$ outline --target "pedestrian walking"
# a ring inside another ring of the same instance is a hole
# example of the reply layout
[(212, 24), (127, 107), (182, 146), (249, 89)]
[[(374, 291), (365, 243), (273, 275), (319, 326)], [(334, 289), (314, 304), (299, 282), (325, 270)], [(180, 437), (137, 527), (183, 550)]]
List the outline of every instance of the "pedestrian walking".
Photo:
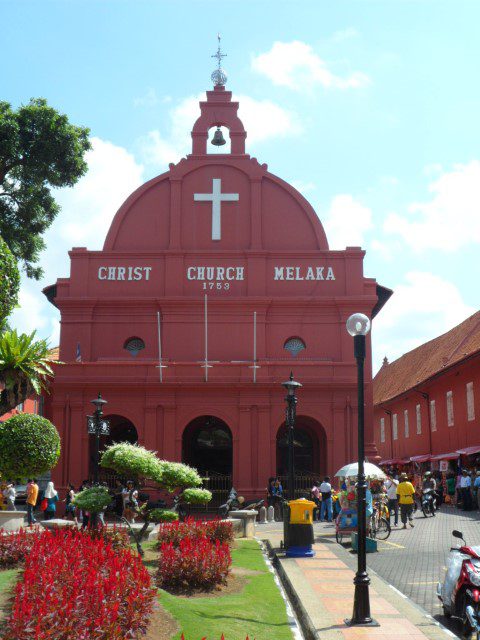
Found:
[(330, 482), (330, 477), (326, 476), (320, 486), (321, 501), (321, 505), (320, 520), (324, 520), (326, 516), (327, 522), (332, 522), (332, 488)]
[(127, 481), (127, 488), (126, 486), (128, 492), (125, 501), (124, 517), (132, 524), (134, 524), (137, 513), (138, 507), (138, 492), (135, 487), (133, 481)]
[(54, 483), (50, 481), (47, 485), (43, 499), (47, 501), (46, 508), (44, 512), (44, 519), (49, 520), (55, 518), (56, 512), (56, 504), (58, 501), (58, 494), (54, 487)]
[(75, 490), (73, 484), (69, 484), (68, 489), (65, 500), (66, 503), (65, 514), (64, 518), (69, 519), (71, 516), (76, 524), (77, 523), (76, 512), (76, 508), (74, 503), (75, 495)]
[(414, 527), (413, 520), (413, 508), (415, 488), (413, 486), (409, 481), (406, 473), (402, 473), (400, 476), (400, 481), (398, 485), (396, 493), (397, 493), (400, 509), (401, 520), (403, 525), (403, 529), (407, 529), (407, 519), (411, 527)]
[(456, 479), (454, 474), (450, 472), (447, 476), (446, 481), (446, 486), (447, 494), (449, 497), (450, 504), (454, 504), (456, 489)]
[(389, 522), (391, 525), (392, 514), (394, 514), (394, 526), (398, 526), (398, 504), (397, 489), (399, 482), (392, 475), (388, 475), (385, 484), (387, 494), (389, 515)]
[(27, 487), (27, 497), (26, 501), (27, 511), (27, 517), (28, 525), (31, 526), (37, 522), (35, 518), (34, 512), (37, 502), (39, 490), (37, 480), (34, 478), (28, 480)]
[(321, 498), (320, 489), (320, 482), (318, 479), (314, 484), (311, 490), (311, 495), (312, 499), (316, 506), (313, 510), (313, 521), (320, 521)]
[(7, 511), (16, 511), (15, 504), (16, 493), (15, 488), (13, 482), (8, 481), (6, 487), (3, 492), (3, 495), (6, 501), (7, 505)]
[(466, 511), (470, 511), (472, 507), (471, 484), (471, 479), (469, 473), (467, 469), (462, 469), (462, 476), (460, 482), (460, 487), (462, 498), (462, 509)]

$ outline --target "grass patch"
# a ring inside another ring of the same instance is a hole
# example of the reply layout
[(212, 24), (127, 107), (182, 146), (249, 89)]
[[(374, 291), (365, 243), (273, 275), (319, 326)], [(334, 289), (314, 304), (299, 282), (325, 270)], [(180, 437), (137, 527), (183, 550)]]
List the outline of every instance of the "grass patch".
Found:
[(206, 597), (189, 598), (174, 596), (160, 589), (160, 601), (163, 607), (177, 619), (181, 630), (173, 638), (178, 640), (183, 632), (187, 640), (199, 640), (204, 637), (210, 640), (219, 640), (223, 632), (226, 640), (245, 640), (247, 635), (253, 640), (293, 640), (287, 617), (285, 604), (271, 574), (266, 567), (261, 550), (257, 542), (252, 540), (239, 540), (232, 553), (233, 567), (259, 572), (248, 576), (245, 587), (238, 593)]
[(3, 625), (2, 622), (7, 616), (8, 602), (13, 592), (13, 590), (19, 570), (17, 569), (0, 570), (0, 629)]

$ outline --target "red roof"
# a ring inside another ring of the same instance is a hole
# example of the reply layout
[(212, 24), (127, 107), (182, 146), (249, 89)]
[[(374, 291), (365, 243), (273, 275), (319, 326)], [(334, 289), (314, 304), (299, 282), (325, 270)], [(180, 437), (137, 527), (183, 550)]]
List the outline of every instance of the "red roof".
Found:
[(474, 354), (480, 352), (480, 310), (448, 332), (426, 343), (407, 353), (391, 363), (384, 363), (373, 380), (374, 406), (380, 404), (398, 396), (432, 377), (436, 374)]

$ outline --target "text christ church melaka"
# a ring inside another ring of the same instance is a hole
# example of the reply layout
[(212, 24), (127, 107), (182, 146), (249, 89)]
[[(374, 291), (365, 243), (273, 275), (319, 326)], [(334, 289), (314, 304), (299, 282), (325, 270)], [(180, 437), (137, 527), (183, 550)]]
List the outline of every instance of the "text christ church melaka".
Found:
[[(226, 76), (220, 68), (211, 76), (215, 86), (200, 105), (201, 114), (192, 128), (192, 153), (135, 191), (116, 213), (101, 252), (74, 247), (71, 252), (71, 275), (46, 288), (45, 295), (61, 312), (60, 358), (49, 403), (50, 416), (62, 435), (62, 459), (52, 474), (59, 487), (91, 476), (92, 450), (85, 420), (99, 391), (108, 402), (104, 415), (111, 420), (111, 436), (102, 437), (101, 447), (113, 441), (137, 442), (167, 459), (188, 462), (210, 477), (209, 489), (228, 489), (231, 483), (244, 495), (264, 494), (268, 476), (287, 474), (283, 383), (292, 371), (303, 387), (299, 392), (295, 438), (295, 466), (299, 486), (310, 486), (311, 478), (333, 473), (345, 463), (356, 459), (356, 370), (352, 340), (345, 328), (345, 320), (356, 311), (374, 318), (388, 297), (388, 291), (363, 274), (363, 252), (358, 246), (330, 252), (324, 230), (313, 208), (300, 193), (245, 152), (246, 134), (231, 93), (225, 89)], [(377, 455), (373, 441), (370, 339), (368, 335), (366, 369), (366, 455), (371, 459)], [(216, 130), (215, 141), (222, 142), (219, 126), (230, 132), (231, 153), (207, 154), (208, 135)]]

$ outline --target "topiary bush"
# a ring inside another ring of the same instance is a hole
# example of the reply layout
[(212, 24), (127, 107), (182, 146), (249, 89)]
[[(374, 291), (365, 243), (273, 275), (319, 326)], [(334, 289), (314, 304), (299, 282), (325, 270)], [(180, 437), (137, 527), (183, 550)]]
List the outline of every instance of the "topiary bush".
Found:
[(18, 295), (20, 284), (20, 276), (16, 260), (4, 240), (0, 236), (0, 280), (1, 284), (0, 289), (0, 327), (3, 322), (10, 314), (18, 302)]
[(3, 477), (13, 479), (41, 475), (47, 472), (57, 464), (61, 450), (60, 437), (56, 428), (48, 419), (32, 414), (19, 414), (12, 417), (0, 424), (0, 473)]
[(150, 520), (157, 523), (174, 522), (179, 520), (179, 516), (176, 512), (166, 509), (157, 508), (150, 511)]
[(74, 502), (75, 506), (82, 510), (92, 514), (97, 514), (102, 512), (104, 508), (111, 504), (112, 498), (107, 488), (103, 486), (94, 486), (78, 493), (75, 497)]

